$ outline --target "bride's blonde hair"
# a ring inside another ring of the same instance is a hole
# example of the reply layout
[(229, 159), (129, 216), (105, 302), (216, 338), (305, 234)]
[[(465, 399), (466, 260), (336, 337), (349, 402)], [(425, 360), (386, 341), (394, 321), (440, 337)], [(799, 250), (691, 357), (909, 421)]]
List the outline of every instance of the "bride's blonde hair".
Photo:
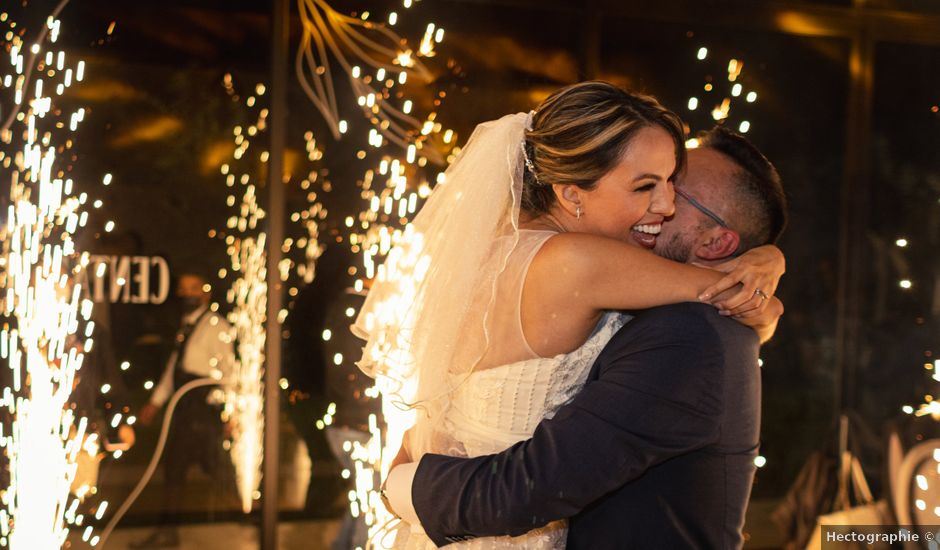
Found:
[(546, 213), (556, 201), (552, 184), (573, 184), (585, 189), (592, 189), (598, 180), (613, 168), (640, 129), (653, 126), (663, 128), (674, 139), (676, 152), (676, 169), (673, 176), (685, 165), (684, 129), (681, 121), (677, 115), (664, 107), (653, 97), (629, 92), (607, 82), (599, 81), (588, 81), (566, 87), (553, 93), (538, 108), (532, 122), (532, 129), (525, 132), (525, 150), (531, 165), (525, 169), (521, 208), (532, 214)]

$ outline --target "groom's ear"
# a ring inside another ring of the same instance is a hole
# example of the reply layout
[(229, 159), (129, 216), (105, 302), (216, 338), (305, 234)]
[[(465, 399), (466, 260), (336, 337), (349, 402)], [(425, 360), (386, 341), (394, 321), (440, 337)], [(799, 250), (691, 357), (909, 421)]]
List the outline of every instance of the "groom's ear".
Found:
[(698, 247), (695, 252), (697, 257), (703, 260), (715, 261), (730, 258), (737, 250), (740, 244), (740, 238), (736, 231), (726, 228), (718, 226), (706, 234), (705, 238)]

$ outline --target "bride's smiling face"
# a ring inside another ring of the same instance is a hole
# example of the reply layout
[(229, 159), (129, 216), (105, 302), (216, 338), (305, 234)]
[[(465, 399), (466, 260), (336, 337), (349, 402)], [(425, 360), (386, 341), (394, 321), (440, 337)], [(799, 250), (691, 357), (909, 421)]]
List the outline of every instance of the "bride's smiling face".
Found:
[(600, 235), (616, 239), (638, 247), (653, 249), (663, 221), (674, 213), (674, 191), (671, 179), (676, 167), (676, 143), (668, 132), (657, 126), (649, 126), (639, 130), (632, 138), (615, 166), (599, 179), (594, 187), (588, 190), (572, 185), (559, 186), (556, 192), (566, 210), (576, 212), (579, 205), (582, 216), (569, 226), (573, 231)]

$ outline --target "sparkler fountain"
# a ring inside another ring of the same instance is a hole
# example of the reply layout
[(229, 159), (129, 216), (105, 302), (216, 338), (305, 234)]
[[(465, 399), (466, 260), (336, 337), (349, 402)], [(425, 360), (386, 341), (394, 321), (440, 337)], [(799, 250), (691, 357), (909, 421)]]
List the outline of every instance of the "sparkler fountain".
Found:
[[(340, 117), (331, 71), (331, 57), (339, 66), (367, 123), (367, 144), (355, 156), (360, 160), (375, 158), (358, 183), (364, 207), (357, 215), (344, 218), (347, 233), (338, 240), (347, 242), (352, 252), (363, 258), (361, 268), (355, 268), (354, 290), (361, 292), (367, 280), (388, 275), (379, 266), (394, 246), (421, 237), (409, 229), (410, 219), (433, 189), (424, 173), (440, 168), (458, 154), (455, 132), (444, 128), (433, 111), (420, 118), (414, 114), (415, 102), (405, 96), (408, 83), (413, 80), (427, 87), (435, 77), (420, 59), (434, 57), (436, 44), (442, 42), (445, 30), (429, 23), (416, 49), (407, 48), (407, 42), (392, 30), (400, 18), (397, 12), (389, 13), (385, 22), (372, 22), (368, 11), (352, 17), (337, 13), (324, 0), (297, 0), (304, 31), (296, 59), (296, 70), (301, 86), (323, 116), (335, 139), (350, 139), (351, 124)], [(350, 455), (355, 471), (343, 473), (354, 478), (354, 489), (349, 492), (350, 514), (367, 526), (372, 544), (381, 543), (383, 527), (393, 518), (380, 502), (378, 488), (400, 446), (404, 431), (414, 423), (414, 410), (399, 406), (410, 401), (414, 388), (408, 385), (407, 363), (401, 363), (398, 369), (390, 363), (390, 376), (379, 376), (374, 386), (365, 391), (364, 399), (382, 399), (382, 419), (370, 414), (368, 442), (346, 441), (343, 446)], [(390, 317), (374, 320), (381, 325), (398, 326), (402, 304), (389, 304), (383, 309)], [(336, 411), (332, 403), (323, 418), (316, 422), (319, 429), (329, 426)], [(446, 94), (439, 91), (432, 103), (437, 108)], [(338, 368), (342, 362), (357, 359), (337, 356), (334, 360)], [(434, 181), (440, 184), (444, 175), (439, 172)], [(414, 2), (406, 0), (403, 7), (410, 8)], [(366, 350), (372, 360), (376, 350)], [(351, 319), (356, 311), (348, 311)]]
[[(54, 98), (61, 96), (68, 87), (83, 79), (84, 63), (67, 63), (65, 52), (54, 50), (61, 24), (57, 16), (66, 3), (60, 2), (34, 43), (28, 45), (12, 28), (16, 25), (5, 12), (0, 17), (12, 30), (6, 35), (11, 72), (3, 77), (3, 86), (14, 96), (4, 107), (9, 113), (0, 132), (0, 177), (8, 188), (7, 217), (2, 227), (2, 253), (0, 257), (0, 279), (3, 325), (0, 331), (0, 354), (11, 382), (3, 388), (0, 403), (4, 415), (0, 442), (10, 466), (10, 478), (0, 513), (0, 542), (15, 550), (60, 548), (65, 542), (71, 525), (83, 527), (84, 517), (76, 511), (81, 500), (93, 487), (73, 487), (81, 453), (97, 456), (99, 446), (96, 434), (88, 432), (88, 419), (76, 416), (69, 407), (71, 394), (84, 360), (83, 351), (93, 350), (92, 301), (82, 298), (82, 286), (74, 281), (88, 265), (88, 256), (77, 251), (73, 235), (89, 220), (83, 208), (88, 199), (66, 175), (59, 157), (72, 147), (72, 140), (61, 135), (75, 132), (85, 115), (84, 108), (68, 114), (53, 106)], [(91, 538), (91, 526), (85, 526), (83, 539), (95, 545), (97, 537)], [(34, 69), (40, 77), (31, 80)]]

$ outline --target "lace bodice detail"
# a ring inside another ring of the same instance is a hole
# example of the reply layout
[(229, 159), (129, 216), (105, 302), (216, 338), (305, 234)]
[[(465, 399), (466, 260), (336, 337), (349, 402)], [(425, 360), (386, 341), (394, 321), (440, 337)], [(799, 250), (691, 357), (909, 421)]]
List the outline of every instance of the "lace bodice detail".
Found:
[[(467, 455), (471, 457), (500, 452), (518, 442), (530, 438), (541, 420), (552, 417), (560, 407), (571, 400), (583, 387), (595, 361), (612, 336), (631, 318), (626, 314), (610, 312), (605, 314), (587, 341), (575, 351), (549, 358), (535, 358), (474, 372), (457, 389), (447, 416), (446, 425), (456, 440), (462, 444)], [(567, 521), (557, 521), (516, 537), (484, 537), (446, 546), (455, 550), (562, 550), (565, 546), (567, 535)], [(423, 533), (413, 532), (404, 535), (395, 546), (409, 550), (429, 550), (437, 548)]]
[(518, 442), (530, 438), (540, 420), (552, 417), (559, 407), (571, 400), (583, 386), (596, 359), (611, 337), (621, 328), (628, 317), (623, 314), (610, 312), (604, 315), (591, 336), (582, 346), (572, 352), (549, 358), (535, 358), (472, 373), (459, 387), (455, 393), (448, 415), (448, 424), (464, 447), (468, 456), (477, 456), (501, 451)]

